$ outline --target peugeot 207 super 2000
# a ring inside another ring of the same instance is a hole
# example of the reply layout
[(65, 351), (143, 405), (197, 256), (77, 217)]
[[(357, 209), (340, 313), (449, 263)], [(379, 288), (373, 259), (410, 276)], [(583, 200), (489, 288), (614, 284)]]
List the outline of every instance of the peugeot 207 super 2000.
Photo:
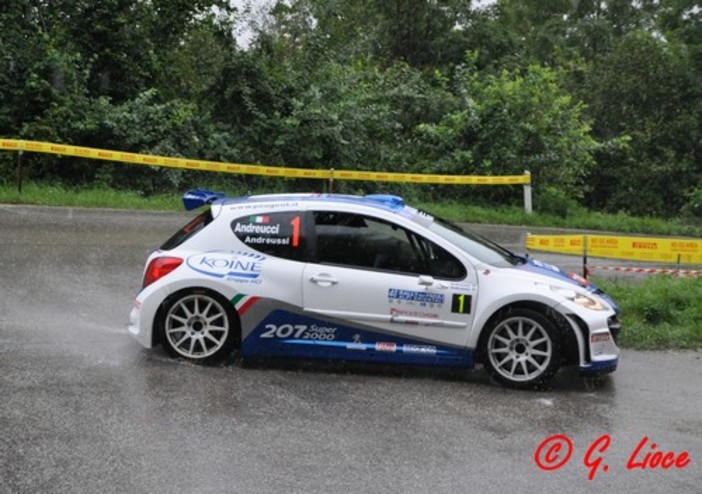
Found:
[(596, 287), (553, 266), (516, 255), (487, 240), (406, 205), (398, 196), (274, 195), (232, 198), (200, 189), (184, 195), (186, 209), (209, 206), (148, 258), (141, 289), (130, 316), (129, 332), (148, 349), (160, 343), (170, 355), (195, 361), (214, 361), (239, 348), (242, 357), (297, 357), (467, 367), (480, 363), (496, 381), (512, 388), (542, 387), (564, 365), (577, 365), (583, 375), (598, 376), (616, 370), (619, 352), (615, 339), (620, 328), (616, 304)]

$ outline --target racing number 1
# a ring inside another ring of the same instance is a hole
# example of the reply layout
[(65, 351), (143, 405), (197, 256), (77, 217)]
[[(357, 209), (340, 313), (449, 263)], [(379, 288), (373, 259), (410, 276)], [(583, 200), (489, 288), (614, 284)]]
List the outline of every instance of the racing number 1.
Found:
[(299, 215), (293, 218), (290, 223), (293, 227), (292, 234), (292, 238), (291, 240), (293, 248), (298, 248), (299, 244), (300, 229), (301, 219)]
[(458, 312), (462, 313), (464, 312), (465, 302), (465, 295), (462, 294), (458, 296), (459, 305), (458, 303)]
[(471, 295), (463, 294), (453, 294), (452, 300), (451, 311), (453, 313), (466, 314), (470, 313), (472, 299)]

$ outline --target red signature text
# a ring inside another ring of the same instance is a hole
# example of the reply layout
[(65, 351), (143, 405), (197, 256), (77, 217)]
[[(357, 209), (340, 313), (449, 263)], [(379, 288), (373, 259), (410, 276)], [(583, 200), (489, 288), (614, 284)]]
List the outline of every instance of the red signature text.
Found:
[[(657, 443), (644, 436), (632, 451), (625, 465), (626, 470), (656, 470), (683, 469), (690, 465), (692, 461), (687, 451), (678, 452), (662, 450)], [(547, 437), (539, 444), (534, 454), (534, 461), (541, 470), (548, 471), (558, 470), (569, 462), (573, 454), (574, 448), (572, 440), (564, 434), (558, 434)], [(610, 466), (606, 461), (606, 453), (612, 443), (611, 435), (605, 434), (600, 436), (589, 445), (582, 458), (582, 464), (588, 471), (588, 479), (593, 480), (599, 471), (606, 472), (610, 471)]]

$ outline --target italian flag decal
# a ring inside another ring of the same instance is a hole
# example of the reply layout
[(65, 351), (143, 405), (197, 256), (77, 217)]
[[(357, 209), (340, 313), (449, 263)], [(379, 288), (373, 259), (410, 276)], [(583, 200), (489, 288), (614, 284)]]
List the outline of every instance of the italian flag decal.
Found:
[(269, 216), (252, 216), (249, 218), (249, 222), (251, 223), (268, 224), (270, 220)]
[(237, 311), (239, 315), (243, 315), (260, 297), (254, 296), (248, 296), (244, 294), (237, 294), (231, 301)]

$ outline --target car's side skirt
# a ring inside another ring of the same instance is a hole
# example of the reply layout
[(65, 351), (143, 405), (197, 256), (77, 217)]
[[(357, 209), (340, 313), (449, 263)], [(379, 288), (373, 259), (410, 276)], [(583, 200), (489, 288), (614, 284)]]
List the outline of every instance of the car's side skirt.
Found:
[(274, 309), (266, 314), (244, 338), (241, 347), (243, 357), (277, 357), (320, 358), (338, 360), (369, 361), (418, 365), (433, 365), (472, 368), (475, 363), (475, 353), (473, 349), (454, 347), (408, 338), (400, 335), (383, 332), (367, 326), (351, 325), (334, 320), (325, 320), (282, 309)]

